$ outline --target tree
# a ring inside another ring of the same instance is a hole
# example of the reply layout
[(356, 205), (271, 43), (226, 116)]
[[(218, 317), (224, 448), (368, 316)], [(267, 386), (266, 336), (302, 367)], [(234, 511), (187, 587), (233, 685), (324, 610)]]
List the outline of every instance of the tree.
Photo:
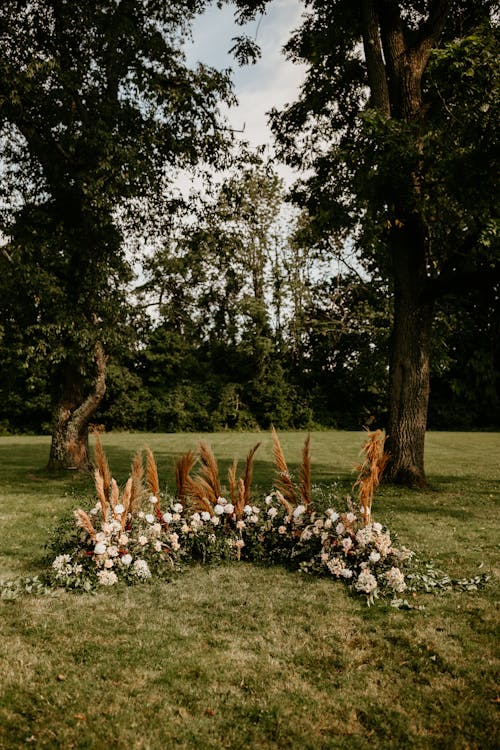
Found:
[[(304, 21), (285, 47), (288, 57), (309, 67), (298, 101), (271, 117), (282, 155), (291, 165), (311, 172), (295, 187), (294, 199), (308, 208), (319, 238), (356, 243), (360, 261), (368, 271), (377, 270), (392, 286), (394, 317), (390, 346), (388, 441), (392, 457), (386, 477), (398, 483), (425, 485), (424, 446), (429, 396), (431, 336), (437, 298), (456, 293), (462, 287), (488, 285), (498, 274), (498, 210), (497, 191), (498, 157), (494, 146), (498, 141), (498, 30), (493, 19), (494, 2), (475, 3), (464, 0), (395, 1), (307, 0)], [(263, 2), (239, 0), (241, 21), (267, 5)]]
[(124, 224), (142, 222), (147, 212), (154, 219), (170, 211), (166, 189), (177, 169), (197, 163), (201, 159), (216, 164), (229, 135), (220, 124), (216, 104), (220, 99), (233, 100), (227, 76), (200, 65), (195, 71), (186, 68), (181, 45), (194, 13), (204, 8), (204, 0), (178, 0), (168, 3), (157, 0), (89, 0), (70, 3), (61, 0), (5, 1), (0, 8), (0, 158), (3, 170), (1, 231), (6, 239), (0, 258), (4, 342), (23, 360), (26, 371), (46, 369), (55, 406), (50, 468), (85, 468), (88, 464), (88, 423), (105, 393), (106, 356), (131, 334), (131, 312), (126, 293), (132, 279), (131, 258), (125, 251)]

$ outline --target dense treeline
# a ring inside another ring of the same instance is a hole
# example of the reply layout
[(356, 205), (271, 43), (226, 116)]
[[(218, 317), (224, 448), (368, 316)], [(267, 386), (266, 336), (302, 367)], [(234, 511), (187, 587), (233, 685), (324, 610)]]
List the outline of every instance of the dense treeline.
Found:
[[(108, 430), (185, 431), (244, 429), (331, 427), (357, 429), (366, 424), (385, 425), (387, 414), (387, 353), (392, 310), (390, 290), (385, 282), (342, 264), (333, 251), (328, 259), (308, 246), (307, 219), (284, 208), (282, 185), (269, 168), (261, 165), (225, 182), (214, 198), (199, 205), (197, 214), (176, 225), (167, 241), (144, 265), (142, 282), (136, 289), (128, 327), (128, 337), (113, 351), (107, 366), (107, 391), (94, 421)], [(498, 289), (468, 292), (440, 307), (435, 328), (429, 426), (438, 429), (493, 429), (499, 427), (500, 317), (498, 310)], [(3, 379), (0, 412), (1, 431), (50, 432), (52, 418), (50, 385), (44, 365), (27, 369), (15, 357), (15, 341), (2, 340)]]

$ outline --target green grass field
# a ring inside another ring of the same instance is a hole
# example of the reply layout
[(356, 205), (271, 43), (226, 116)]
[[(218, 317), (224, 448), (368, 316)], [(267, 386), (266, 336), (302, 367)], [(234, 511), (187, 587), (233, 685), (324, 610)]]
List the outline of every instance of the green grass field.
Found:
[[(399, 540), (458, 579), (488, 572), (492, 577), (485, 589), (415, 598), (423, 610), (399, 611), (380, 604), (368, 609), (361, 597), (353, 598), (342, 585), (326, 579), (314, 579), (280, 569), (238, 564), (207, 568), (193, 567), (169, 584), (152, 584), (82, 596), (63, 592), (0, 601), (0, 749), (23, 747), (162, 750), (172, 748), (360, 748), (498, 748), (497, 618), (498, 572), (496, 518), (500, 494), (500, 434), (428, 433), (427, 468), (431, 488), (423, 492), (383, 487), (374, 501), (374, 517), (399, 534)], [(57, 521), (75, 507), (94, 504), (90, 477), (49, 475), (43, 468), (48, 458), (48, 437), (4, 437), (0, 439), (0, 579), (35, 575), (43, 568), (46, 543)], [(346, 495), (353, 483), (363, 437), (361, 433), (316, 432), (311, 437), (314, 482), (330, 485), (337, 494)], [(154, 451), (164, 485), (173, 490), (173, 458), (196, 444), (201, 435), (117, 435), (103, 435), (103, 443), (117, 481), (124, 482), (132, 454), (147, 443)], [(271, 435), (221, 433), (201, 436), (211, 444), (224, 472), (235, 456), (242, 460), (257, 441), (262, 441), (254, 471), (254, 490), (269, 490), (273, 475)], [(291, 469), (298, 464), (304, 437), (301, 433), (279, 433)]]

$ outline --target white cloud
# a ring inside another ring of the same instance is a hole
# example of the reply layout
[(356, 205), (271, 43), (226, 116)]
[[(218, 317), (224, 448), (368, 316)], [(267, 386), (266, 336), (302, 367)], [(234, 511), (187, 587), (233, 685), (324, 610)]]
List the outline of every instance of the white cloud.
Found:
[[(283, 45), (287, 42), (292, 31), (299, 26), (303, 7), (301, 0), (275, 0), (268, 5), (268, 13), (242, 28), (234, 22), (234, 6), (225, 6), (221, 9), (212, 6), (194, 22), (192, 43), (185, 45), (189, 64), (199, 61), (219, 69), (231, 68), (238, 105), (225, 112), (232, 128), (245, 131), (240, 136), (254, 146), (273, 144), (266, 113), (273, 107), (280, 108), (295, 100), (304, 77), (304, 69), (286, 60), (282, 52)], [(262, 49), (262, 55), (255, 65), (239, 67), (229, 51), (233, 44), (232, 38), (243, 33), (255, 39)], [(290, 181), (291, 171), (284, 168), (280, 171), (285, 180)]]

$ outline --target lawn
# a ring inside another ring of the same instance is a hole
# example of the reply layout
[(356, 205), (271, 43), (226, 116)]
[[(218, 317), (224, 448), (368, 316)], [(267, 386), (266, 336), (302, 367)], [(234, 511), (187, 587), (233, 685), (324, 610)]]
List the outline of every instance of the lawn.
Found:
[[(355, 598), (341, 584), (285, 571), (243, 564), (191, 568), (171, 582), (108, 590), (90, 596), (62, 592), (0, 601), (0, 749), (28, 747), (115, 749), (222, 748), (493, 748), (498, 746), (498, 652), (496, 646), (498, 577), (496, 519), (500, 489), (500, 434), (428, 433), (427, 469), (431, 487), (426, 491), (406, 491), (384, 486), (375, 499), (373, 516), (397, 532), (401, 543), (432, 559), (451, 576), (463, 579), (487, 571), (492, 577), (484, 590), (415, 597), (422, 610), (399, 611), (380, 604), (368, 609), (361, 597)], [(77, 475), (51, 476), (44, 470), (50, 441), (44, 437), (0, 437), (0, 579), (34, 575), (43, 568), (44, 547), (56, 522), (75, 507), (93, 504), (92, 480)], [(313, 479), (343, 496), (350, 491), (363, 437), (360, 433), (320, 432), (311, 434)], [(197, 443), (201, 435), (103, 435), (103, 443), (116, 479), (125, 481), (133, 452), (147, 443), (154, 451), (164, 486), (173, 489), (173, 458)], [(235, 457), (243, 460), (251, 447), (261, 440), (254, 471), (254, 490), (268, 491), (273, 476), (271, 435), (222, 433), (202, 436), (212, 445), (224, 471)], [(304, 434), (284, 433), (279, 436), (292, 470), (299, 463)]]

